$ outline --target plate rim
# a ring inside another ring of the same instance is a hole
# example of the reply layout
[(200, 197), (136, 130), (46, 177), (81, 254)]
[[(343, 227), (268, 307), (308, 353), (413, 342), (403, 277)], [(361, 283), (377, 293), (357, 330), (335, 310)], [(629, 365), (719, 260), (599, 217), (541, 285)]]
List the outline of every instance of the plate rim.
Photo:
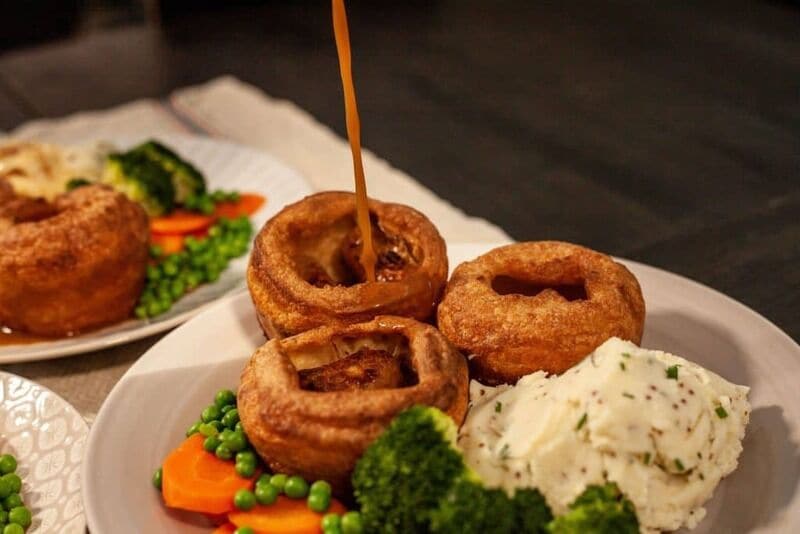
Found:
[[(101, 438), (101, 428), (111, 412), (109, 406), (113, 406), (118, 396), (122, 395), (127, 382), (137, 374), (137, 370), (150, 353), (156, 351), (161, 344), (168, 343), (175, 337), (182, 336), (182, 328), (188, 328), (196, 321), (201, 321), (204, 315), (215, 313), (218, 307), (236, 307), (240, 300), (247, 300), (248, 292), (242, 291), (225, 297), (208, 305), (204, 311), (163, 337), (140, 356), (114, 386), (102, 404), (90, 429), (84, 453), (84, 461), (81, 466), (81, 490), (85, 517), (90, 531), (98, 520), (94, 509), (89, 502), (90, 475), (89, 462), (85, 461)], [(627, 266), (632, 266), (645, 271), (651, 271), (659, 276), (673, 277), (678, 282), (689, 285), (692, 289), (712, 296), (768, 327), (788, 348), (800, 357), (800, 345), (790, 336), (771, 321), (757, 311), (716, 289), (683, 275), (637, 261), (615, 257), (613, 258)], [(468, 242), (446, 244), (449, 247), (484, 247), (486, 251), (509, 243)]]
[[(243, 290), (238, 282), (237, 285), (218, 298), (164, 320), (154, 322), (131, 319), (142, 323), (139, 327), (117, 331), (80, 341), (82, 335), (26, 344), (10, 345), (0, 345), (0, 365), (41, 361), (90, 353), (130, 343), (157, 334), (171, 330), (198, 315), (220, 300), (234, 295)], [(154, 135), (120, 135), (72, 144), (64, 144), (64, 146), (86, 146), (100, 142), (108, 142), (118, 146), (129, 146), (148, 138), (162, 140), (168, 145), (172, 139), (177, 143), (207, 143), (250, 154), (263, 159), (293, 175), (297, 181), (299, 189), (305, 189), (305, 195), (312, 194), (314, 190), (309, 181), (302, 173), (269, 152), (233, 141), (200, 134), (162, 132)], [(86, 334), (97, 334), (105, 328), (112, 328), (124, 323), (117, 323)], [(22, 354), (18, 356), (13, 352), (13, 347), (21, 347)]]
[(60, 395), (48, 387), (36, 381), (23, 376), (0, 369), (0, 379), (7, 377), (17, 378), (33, 385), (48, 393), (59, 400), (62, 404), (62, 406), (73, 412), (81, 423), (80, 428), (83, 434), (85, 441), (79, 469), (81, 474), (80, 481), (80, 493), (82, 510), (80, 515), (82, 519), (82, 528), (85, 532), (88, 526), (88, 522), (84, 497), (84, 479), (83, 472), (91, 429), (83, 415), (69, 402)]

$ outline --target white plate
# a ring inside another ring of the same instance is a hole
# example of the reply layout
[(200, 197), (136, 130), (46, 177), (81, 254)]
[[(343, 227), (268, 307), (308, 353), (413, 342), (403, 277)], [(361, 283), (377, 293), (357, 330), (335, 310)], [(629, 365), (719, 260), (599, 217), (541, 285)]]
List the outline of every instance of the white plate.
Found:
[(23, 480), (22, 497), (25, 504), (32, 512), (33, 522), (27, 534), (45, 534), (56, 532), (63, 534), (83, 534), (86, 526), (81, 499), (80, 466), (88, 432), (87, 424), (73, 407), (53, 392), (24, 378), (0, 371), (0, 454), (12, 453), (18, 460), (17, 472)]
[[(708, 515), (694, 533), (750, 532), (775, 533), (800, 532), (800, 496), (798, 489), (800, 470), (800, 346), (760, 315), (722, 294), (680, 276), (634, 262), (625, 262), (640, 281), (648, 308), (643, 346), (667, 350), (695, 361), (734, 382), (750, 386), (753, 410), (739, 469), (720, 485), (708, 507)], [(217, 305), (165, 337), (137, 361), (114, 388), (99, 413), (91, 431), (83, 473), (85, 506), (91, 531), (101, 533), (169, 532), (176, 534), (208, 533), (209, 529), (192, 516), (168, 511), (148, 482), (152, 472), (183, 438), (183, 433), (221, 387), (236, 387), (241, 369), (253, 350), (264, 341), (248, 294), (244, 292)], [(450, 245), (451, 266), (476, 256), (493, 247), (487, 245)]]
[[(252, 217), (254, 228), (258, 229), (285, 205), (298, 200), (311, 193), (311, 187), (301, 175), (266, 153), (227, 142), (204, 137), (169, 134), (156, 137), (198, 167), (204, 173), (210, 190), (220, 189), (259, 193), (267, 198), (266, 204)], [(203, 307), (235, 289), (242, 287), (247, 261), (246, 256), (232, 261), (216, 283), (204, 285), (177, 302), (169, 312), (149, 320), (130, 320), (79, 336), (31, 344), (0, 347), (0, 364), (44, 359), (88, 352), (126, 343), (168, 330), (184, 322), (201, 311)], [(125, 148), (139, 143), (145, 139), (110, 139), (118, 148)]]

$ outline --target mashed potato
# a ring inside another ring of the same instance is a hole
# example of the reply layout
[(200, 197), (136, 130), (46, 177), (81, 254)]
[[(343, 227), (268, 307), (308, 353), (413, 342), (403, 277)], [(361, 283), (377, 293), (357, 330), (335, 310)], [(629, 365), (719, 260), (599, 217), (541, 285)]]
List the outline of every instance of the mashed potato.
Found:
[(0, 144), (0, 180), (6, 180), (17, 195), (35, 198), (43, 198), (51, 202), (57, 195), (65, 192), (67, 183), (74, 178), (83, 178), (89, 181), (97, 181), (102, 171), (105, 158), (113, 147), (104, 143), (97, 143), (91, 146), (75, 147), (65, 147), (28, 141), (11, 141)]
[(564, 375), (548, 377), (542, 371), (524, 377), (514, 386), (487, 387), (473, 381), (470, 394), (473, 403), (459, 438), (469, 465), (478, 472), (489, 486), (501, 487), (510, 492), (519, 487), (538, 487), (556, 515), (565, 512), (570, 503), (589, 485), (614, 481), (634, 504), (643, 532), (692, 528), (706, 515), (703, 507), (722, 478), (735, 470), (750, 411), (747, 387), (735, 385), (691, 362), (664, 352), (644, 349), (613, 337)]

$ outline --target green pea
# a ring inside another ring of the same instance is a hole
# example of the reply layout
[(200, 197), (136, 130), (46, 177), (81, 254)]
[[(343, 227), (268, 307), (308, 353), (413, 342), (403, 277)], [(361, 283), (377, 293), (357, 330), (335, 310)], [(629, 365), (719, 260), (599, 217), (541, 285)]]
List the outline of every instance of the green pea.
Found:
[(327, 511), (330, 506), (331, 500), (331, 495), (329, 494), (318, 492), (311, 492), (308, 497), (308, 501), (307, 502), (308, 508), (315, 512), (319, 513), (323, 513)]
[(177, 300), (184, 295), (186, 290), (186, 286), (184, 282), (179, 279), (175, 279), (170, 285), (170, 291), (171, 297), (175, 300)]
[(239, 421), (239, 414), (238, 409), (234, 408), (223, 415), (221, 420), (222, 424), (231, 429), (234, 429), (236, 425)]
[(289, 497), (295, 499), (305, 498), (309, 492), (309, 485), (301, 476), (292, 476), (288, 478), (284, 487), (284, 493)]
[(159, 468), (155, 470), (152, 476), (151, 480), (153, 485), (156, 489), (161, 490), (162, 486), (163, 476), (163, 470), (160, 466)]
[(235, 464), (235, 470), (238, 475), (242, 478), (251, 478), (255, 473), (256, 467), (255, 463), (245, 462), (241, 462), (237, 461)]
[(148, 316), (153, 317), (161, 314), (163, 310), (159, 301), (155, 300), (147, 303), (147, 310)]
[(323, 493), (328, 495), (332, 495), (332, 488), (330, 484), (326, 481), (322, 480), (317, 480), (311, 485), (310, 489), (310, 493)]
[(199, 432), (199, 427), (203, 424), (202, 421), (197, 421), (191, 425), (187, 430), (185, 434), (187, 438), (188, 437), (198, 432)]
[(240, 432), (232, 431), (228, 436), (222, 437), (223, 443), (227, 446), (234, 452), (238, 452), (246, 448), (248, 444), (244, 434)]
[(341, 515), (334, 513), (329, 513), (324, 515), (321, 521), (321, 528), (326, 532), (333, 529), (341, 530)]
[(245, 526), (243, 527), (239, 527), (235, 530), (233, 534), (255, 534), (255, 532), (252, 528)]
[(163, 249), (158, 245), (151, 245), (149, 249), (150, 256), (157, 259), (163, 255)]
[(241, 421), (240, 421), (238, 422), (237, 422), (234, 428), (235, 431), (244, 433), (244, 430)]
[(205, 197), (200, 200), (199, 204), (199, 208), (202, 213), (208, 215), (212, 214), (214, 212), (215, 208), (213, 201), (209, 197)]
[(3, 454), (0, 458), (0, 474), (7, 474), (15, 472), (17, 468), (17, 462), (14, 456), (10, 454)]
[(205, 271), (205, 278), (210, 282), (214, 282), (219, 279), (220, 274), (220, 270), (216, 267), (208, 266)]
[(208, 233), (209, 237), (215, 238), (220, 236), (222, 233), (222, 231), (220, 227), (216, 225), (214, 225), (209, 229)]
[(212, 424), (213, 423), (203, 423), (199, 426), (198, 430), (200, 434), (206, 437), (215, 436), (219, 433), (219, 431), (216, 426)]
[(229, 202), (237, 202), (240, 200), (240, 196), (239, 192), (235, 191), (233, 191), (228, 193), (226, 200)]
[(258, 460), (254, 452), (250, 450), (244, 450), (237, 453), (236, 456), (236, 462), (244, 462), (251, 463), (255, 465)]
[(283, 491), (287, 481), (289, 477), (285, 474), (276, 474), (271, 476), (270, 480), (270, 484), (276, 487), (279, 491)]
[(11, 487), (13, 493), (20, 493), (22, 486), (22, 480), (17, 474), (13, 473), (9, 473), (2, 476), (2, 479), (9, 483)]
[(256, 503), (256, 499), (254, 494), (250, 490), (244, 489), (240, 489), (235, 493), (233, 501), (236, 508), (242, 510), (246, 511), (252, 509)]
[(221, 411), (223, 415), (228, 413), (231, 410), (236, 408), (236, 405), (234, 404), (230, 404), (223, 406), (221, 409)]
[(27, 507), (23, 506), (18, 506), (11, 509), (8, 514), (8, 518), (10, 523), (15, 523), (25, 528), (29, 527), (31, 524), (31, 512)]
[(152, 265), (148, 265), (146, 271), (146, 279), (154, 281), (161, 279), (161, 271), (158, 266)]
[[(3, 527), (8, 521), (8, 512), (5, 511), (0, 509), (0, 527)], [(0, 532), (2, 532), (1, 529)]]
[(0, 479), (0, 499), (4, 499), (13, 493), (10, 483), (7, 481)]
[(6, 497), (3, 501), (3, 506), (8, 512), (12, 509), (23, 505), (23, 501), (18, 493), (12, 493)]
[(179, 268), (177, 264), (173, 261), (165, 261), (162, 267), (164, 274), (169, 277), (173, 277), (177, 275)]
[(220, 459), (225, 460), (229, 460), (233, 457), (234, 453), (229, 447), (224, 444), (226, 443), (222, 443), (215, 449), (215, 455)]
[(215, 405), (209, 405), (202, 411), (201, 415), (201, 419), (206, 423), (213, 420), (219, 420), (221, 416), (220, 408)]
[(281, 491), (275, 486), (268, 482), (266, 483), (257, 483), (255, 489), (255, 497), (258, 504), (265, 505), (271, 505), (276, 501)]
[(14, 523), (8, 523), (3, 529), (2, 534), (24, 534), (25, 530), (21, 525)]
[(232, 390), (228, 389), (220, 389), (216, 394), (214, 400), (215, 404), (221, 409), (226, 406), (231, 405), (235, 405), (237, 400), (236, 395)]
[(204, 450), (211, 453), (215, 453), (217, 449), (222, 443), (220, 439), (216, 435), (212, 435), (205, 438), (203, 445)]
[(199, 285), (201, 281), (201, 278), (199, 274), (195, 272), (189, 272), (186, 278), (186, 283), (188, 291), (189, 290), (193, 289)]
[(147, 307), (143, 305), (138, 305), (134, 310), (134, 314), (136, 318), (141, 319), (146, 319), (148, 314), (147, 313)]
[(343, 514), (341, 524), (343, 534), (361, 534), (363, 531), (363, 521), (360, 513), (356, 511), (350, 511)]

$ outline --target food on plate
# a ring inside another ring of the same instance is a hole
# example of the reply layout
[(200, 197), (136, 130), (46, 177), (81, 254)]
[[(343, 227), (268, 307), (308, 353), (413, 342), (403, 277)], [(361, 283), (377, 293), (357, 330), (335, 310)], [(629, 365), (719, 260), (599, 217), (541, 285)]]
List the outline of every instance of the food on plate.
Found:
[[(51, 337), (71, 335), (132, 317), (147, 319), (167, 312), (179, 298), (202, 283), (216, 281), (231, 260), (248, 252), (252, 228), (249, 219), (266, 201), (258, 194), (208, 190), (202, 173), (164, 144), (151, 140), (126, 151), (116, 151), (107, 143), (81, 149), (16, 140), (0, 146), (0, 261), (0, 329), (6, 342), (42, 341), (32, 335)], [(148, 240), (151, 246), (149, 261), (147, 253)]]
[(122, 320), (130, 316), (142, 290), (148, 253), (148, 231), (146, 215), (140, 206), (107, 187), (95, 185), (77, 189), (57, 197), (52, 204), (47, 204), (47, 212), (29, 220), (16, 218), (10, 226), (0, 232), (0, 325), (43, 336), (63, 336)]
[[(613, 484), (584, 487), (566, 515), (554, 519), (548, 504), (535, 487), (517, 487), (513, 493), (490, 487), (466, 464), (462, 451), (456, 443), (458, 429), (453, 421), (435, 408), (415, 406), (399, 414), (384, 433), (371, 444), (357, 464), (353, 476), (353, 486), (366, 532), (417, 532), (479, 534), (543, 533), (562, 534), (586, 533), (593, 534), (632, 534), (638, 532), (638, 523), (632, 506)], [(591, 518), (591, 528), (586, 529), (587, 518)]]
[(0, 504), (0, 524), (3, 534), (23, 534), (32, 523), (32, 513), (25, 505), (22, 496), (22, 480), (16, 472), (17, 468), (17, 459), (12, 455), (7, 453), (0, 456)]
[[(198, 420), (187, 429), (185, 441), (170, 453), (152, 476), (153, 486), (161, 492), (165, 505), (171, 508), (203, 514), (214, 524), (220, 525), (214, 533), (303, 534), (311, 532), (322, 532), (324, 523), (360, 523), (360, 513), (346, 512), (346, 508), (333, 497), (331, 485), (322, 479), (309, 484), (303, 477), (281, 473), (270, 474), (252, 449), (239, 417), (237, 397), (233, 390), (221, 389), (214, 397), (213, 402), (203, 409)], [(4, 460), (0, 457), (0, 470)]]
[(467, 399), (467, 367), (464, 358), (432, 326), (406, 318), (381, 316), (370, 322), (352, 325), (322, 327), (280, 340), (272, 340), (257, 350), (243, 371), (239, 391), (239, 416), (253, 446), (272, 469), (327, 480), (340, 494), (348, 490), (350, 473), (362, 452), (399, 412), (415, 404), (421, 404), (438, 407), (459, 423), (464, 417)]
[(355, 198), (352, 193), (326, 192), (310, 196), (285, 208), (268, 222), (256, 237), (247, 275), (249, 288), (263, 329), (270, 339), (299, 333), (321, 325), (340, 326), (367, 321), (378, 315), (387, 314), (405, 316), (420, 320), (430, 319), (445, 283), (448, 270), (445, 244), (435, 227), (424, 215), (407, 206), (373, 201), (369, 203), (376, 248), (375, 281), (368, 281), (359, 257), (362, 245), (355, 217)]
[(522, 376), (540, 370), (555, 374), (566, 371), (607, 339), (614, 336), (640, 343), (644, 325), (645, 305), (637, 280), (625, 267), (604, 254), (570, 243), (542, 241), (513, 244), (497, 248), (456, 268), (448, 284), (438, 311), (438, 325), (443, 334), (457, 347), (470, 356), (470, 376), (487, 384), (514, 383)]
[(747, 399), (748, 387), (733, 384), (694, 363), (664, 352), (642, 349), (628, 342), (613, 337), (563, 375), (549, 377), (542, 371), (524, 377), (514, 386), (503, 385), (493, 388), (473, 382), (471, 386), (472, 405), (459, 439), (468, 463), (489, 486), (512, 491), (520, 487), (538, 487), (556, 514), (566, 513), (569, 505), (586, 485), (614, 482), (633, 503), (643, 531), (673, 530), (685, 526), (692, 528), (706, 515), (703, 506), (721, 480), (736, 468), (750, 409)]
[(67, 190), (67, 184), (78, 177), (91, 182), (97, 181), (102, 173), (106, 157), (112, 148), (104, 143), (97, 143), (93, 145), (76, 147), (68, 147), (22, 140), (14, 140), (0, 144), (0, 182), (6, 181), (17, 195), (51, 201)]

